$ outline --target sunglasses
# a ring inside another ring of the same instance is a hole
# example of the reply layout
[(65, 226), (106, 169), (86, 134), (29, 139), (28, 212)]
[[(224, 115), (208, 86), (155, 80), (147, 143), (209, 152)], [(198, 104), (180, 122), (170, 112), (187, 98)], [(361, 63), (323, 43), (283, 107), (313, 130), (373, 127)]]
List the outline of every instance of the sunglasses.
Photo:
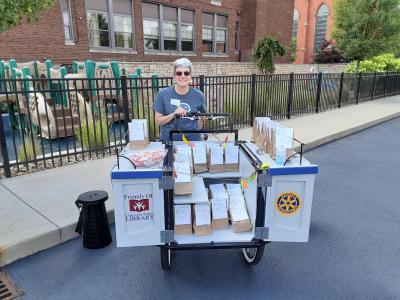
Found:
[(182, 76), (182, 74), (186, 76), (187, 77), (191, 75), (192, 74), (188, 71), (183, 72), (179, 71), (175, 72), (175, 75), (179, 77), (180, 76)]

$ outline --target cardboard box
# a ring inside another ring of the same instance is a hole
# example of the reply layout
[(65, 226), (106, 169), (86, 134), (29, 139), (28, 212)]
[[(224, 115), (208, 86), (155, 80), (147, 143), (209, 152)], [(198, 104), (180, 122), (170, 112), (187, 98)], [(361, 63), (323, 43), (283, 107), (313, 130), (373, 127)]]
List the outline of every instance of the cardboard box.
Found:
[(174, 193), (177, 195), (184, 195), (191, 194), (193, 189), (192, 183), (186, 182), (182, 182), (180, 183), (174, 183)]
[(243, 221), (233, 222), (232, 220), (232, 222), (233, 231), (236, 233), (244, 232), (248, 232), (252, 230), (252, 225), (250, 220), (244, 220)]
[(141, 141), (129, 141), (129, 148), (132, 150), (144, 149), (144, 148), (148, 147), (149, 143), (148, 139), (146, 138), (145, 140)]
[(174, 233), (177, 235), (192, 234), (192, 222), (191, 205), (174, 205), (174, 214), (175, 218), (174, 229)]
[(194, 218), (193, 227), (195, 235), (199, 236), (204, 235), (209, 235), (212, 233), (211, 220), (211, 214), (210, 207), (209, 203), (202, 203), (200, 204), (194, 204), (193, 207), (193, 212)]

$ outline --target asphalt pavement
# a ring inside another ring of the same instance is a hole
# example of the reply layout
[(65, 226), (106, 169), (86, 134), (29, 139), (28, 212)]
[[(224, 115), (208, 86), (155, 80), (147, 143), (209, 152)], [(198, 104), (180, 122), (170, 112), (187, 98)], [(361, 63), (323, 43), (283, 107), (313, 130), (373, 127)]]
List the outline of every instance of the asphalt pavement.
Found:
[(325, 144), (306, 152), (305, 157), (320, 167), (316, 178), (309, 243), (282, 243), (274, 242), (267, 245), (261, 263), (253, 267), (243, 263), (239, 250), (215, 250), (181, 251), (173, 253), (172, 270), (168, 272), (161, 271), (159, 247), (116, 248), (114, 230), (112, 225), (113, 243), (106, 248), (95, 250), (89, 250), (82, 247), (82, 240), (79, 238), (7, 265), (6, 269), (14, 281), (25, 293), (23, 299), (222, 299), (400, 299), (400, 293), (400, 231), (399, 180), (400, 118), (396, 118), (333, 142)]

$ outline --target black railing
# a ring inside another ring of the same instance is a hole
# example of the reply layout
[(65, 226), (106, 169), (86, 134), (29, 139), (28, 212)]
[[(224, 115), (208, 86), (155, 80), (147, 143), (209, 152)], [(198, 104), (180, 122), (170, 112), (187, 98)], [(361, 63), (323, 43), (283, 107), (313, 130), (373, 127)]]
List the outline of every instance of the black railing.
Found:
[[(62, 79), (30, 79), (0, 80), (0, 104), (1, 108), (0, 133), (0, 177), (9, 177), (20, 172), (50, 167), (107, 155), (121, 149), (127, 142), (127, 124), (130, 119), (147, 119), (150, 140), (156, 140), (159, 136), (159, 129), (154, 120), (153, 102), (159, 90), (173, 84), (172, 78), (153, 78), (131, 77), (91, 79), (70, 77)], [(208, 112), (218, 112), (231, 113), (236, 128), (251, 125), (256, 116), (268, 116), (274, 119), (283, 119), (307, 114), (320, 112), (382, 97), (396, 95), (400, 88), (399, 73), (387, 73), (347, 74), (303, 74), (228, 76), (202, 76), (193, 78), (193, 86), (204, 91)], [(224, 126), (221, 120), (208, 123), (208, 127)]]

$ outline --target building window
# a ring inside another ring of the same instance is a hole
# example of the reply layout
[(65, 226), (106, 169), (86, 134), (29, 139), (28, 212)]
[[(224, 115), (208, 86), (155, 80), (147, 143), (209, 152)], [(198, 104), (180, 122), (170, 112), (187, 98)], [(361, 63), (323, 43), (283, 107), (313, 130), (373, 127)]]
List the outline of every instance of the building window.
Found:
[(119, 48), (130, 49), (134, 48), (133, 19), (133, 15), (132, 0), (86, 0), (88, 25), (89, 31), (89, 46), (92, 48), (100, 47)]
[(181, 52), (194, 52), (194, 11), (179, 8), (142, 2), (143, 21), (144, 41), (145, 50), (155, 50)]
[(115, 47), (122, 48), (134, 48), (133, 44), (134, 40), (133, 38), (132, 13), (132, 4), (130, 0), (113, 0), (113, 13), (114, 29)]
[(235, 26), (235, 52), (239, 53), (238, 52), (240, 51), (240, 22), (238, 21), (236, 21)]
[(226, 16), (217, 15), (217, 22), (216, 35), (217, 53), (226, 53), (227, 51), (227, 27), (228, 17)]
[(71, 10), (71, 5), (70, 0), (61, 0), (61, 8), (63, 23), (63, 28), (65, 41), (69, 42), (73, 42), (73, 36)]
[(160, 50), (160, 44), (159, 15), (159, 10), (158, 5), (154, 4), (146, 3), (142, 3), (143, 26), (144, 38), (144, 45), (145, 49), (151, 49)]
[(163, 26), (163, 40), (164, 50), (175, 51), (177, 51), (178, 44), (177, 43), (177, 28), (178, 24), (177, 19), (178, 18), (177, 13), (177, 9), (172, 7), (162, 6)]
[(315, 53), (319, 52), (320, 48), (324, 42), (326, 37), (327, 26), (328, 16), (328, 9), (326, 5), (322, 5), (319, 9), (317, 14), (316, 21), (316, 25), (314, 41), (314, 53)]
[(202, 51), (208, 53), (227, 53), (227, 27), (228, 17), (221, 15), (206, 13), (202, 13)]
[(298, 11), (295, 9), (294, 8), (293, 21), (292, 38), (297, 38), (298, 27), (299, 17)]
[(181, 9), (181, 24), (180, 28), (181, 44), (181, 50), (184, 51), (190, 52), (194, 52), (194, 12), (189, 10)]

